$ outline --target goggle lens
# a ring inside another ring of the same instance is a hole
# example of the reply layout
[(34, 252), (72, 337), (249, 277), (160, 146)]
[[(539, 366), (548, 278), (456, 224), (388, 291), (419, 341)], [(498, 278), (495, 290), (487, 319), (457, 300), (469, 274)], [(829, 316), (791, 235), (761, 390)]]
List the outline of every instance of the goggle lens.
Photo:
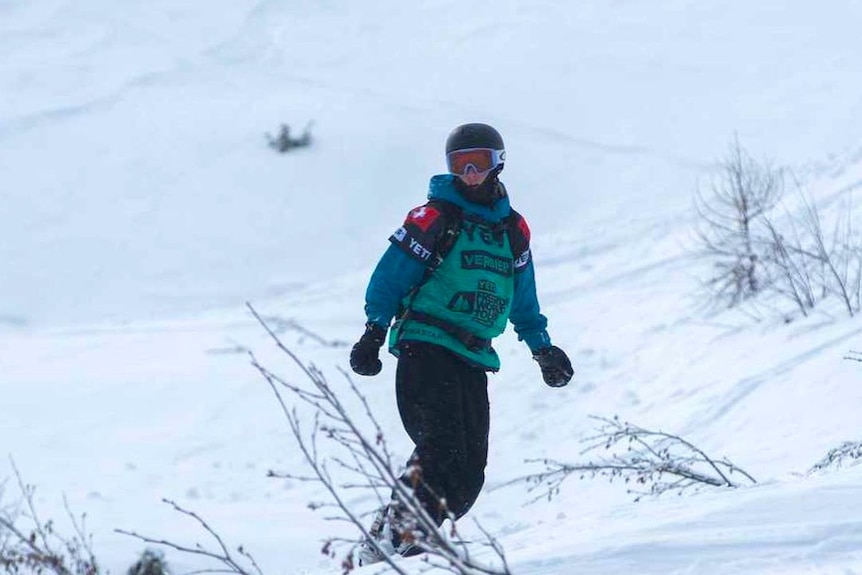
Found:
[(471, 165), (473, 170), (479, 173), (489, 172), (505, 161), (505, 151), (486, 148), (472, 148), (474, 149), (459, 150), (452, 152), (447, 155), (447, 162), (450, 173), (457, 175), (465, 175)]

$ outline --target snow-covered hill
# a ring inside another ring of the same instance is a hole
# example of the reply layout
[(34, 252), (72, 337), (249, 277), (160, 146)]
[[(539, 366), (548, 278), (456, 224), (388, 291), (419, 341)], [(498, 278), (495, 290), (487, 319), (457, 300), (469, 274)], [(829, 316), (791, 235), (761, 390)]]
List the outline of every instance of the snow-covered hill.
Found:
[[(443, 168), (442, 143), (451, 127), (464, 121), (488, 121), (503, 132), (510, 158), (503, 175), (515, 205), (531, 221), (540, 295), (555, 343), (568, 350), (576, 363), (576, 380), (565, 390), (546, 389), (525, 347), (508, 332), (499, 341), (504, 370), (492, 378), (492, 443), (486, 490), (471, 513), (507, 547), (514, 573), (852, 573), (862, 571), (859, 467), (813, 477), (804, 473), (833, 446), (859, 438), (860, 364), (842, 358), (862, 345), (862, 325), (828, 302), (814, 316), (787, 324), (768, 315), (758, 323), (741, 313), (704, 313), (699, 283), (709, 264), (692, 258), (692, 194), (736, 135), (752, 154), (792, 167), (815, 198), (851, 197), (862, 182), (862, 119), (858, 27), (862, 9), (850, 1), (702, 4), (687, 2), (426, 2), (416, 6), (384, 0), (375, 3), (246, 1), (201, 3), (5, 0), (0, 1), (0, 423), (0, 454), (11, 455), (27, 481), (37, 485), (41, 513), (63, 520), (63, 494), (74, 511), (87, 513), (97, 550), (113, 573), (122, 572), (142, 546), (112, 530), (119, 527), (193, 542), (201, 532), (160, 502), (164, 496), (202, 513), (230, 540), (247, 545), (267, 573), (337, 573), (339, 566), (319, 553), (319, 540), (340, 528), (306, 507), (322, 495), (313, 485), (266, 478), (268, 468), (296, 468), (302, 463), (272, 397), (242, 349), (292, 373), (242, 305), (249, 300), (265, 315), (289, 319), (329, 341), (352, 342), (362, 330), (364, 282), (407, 210), (423, 201), (427, 178)], [(531, 495), (507, 481), (536, 469), (523, 461), (536, 456), (578, 461), (594, 413), (684, 435), (710, 453), (730, 458), (760, 480), (752, 489), (634, 502), (621, 486), (572, 479), (554, 500), (525, 506)], [(393, 402), (394, 360), (386, 358), (382, 375), (360, 381), (397, 451), (409, 451)], [(348, 353), (287, 328), (285, 342), (336, 379)], [(280, 156), (267, 149), (263, 135), (287, 121), (297, 129), (314, 120), (315, 146)], [(193, 558), (168, 555), (181, 572), (202, 568)]]

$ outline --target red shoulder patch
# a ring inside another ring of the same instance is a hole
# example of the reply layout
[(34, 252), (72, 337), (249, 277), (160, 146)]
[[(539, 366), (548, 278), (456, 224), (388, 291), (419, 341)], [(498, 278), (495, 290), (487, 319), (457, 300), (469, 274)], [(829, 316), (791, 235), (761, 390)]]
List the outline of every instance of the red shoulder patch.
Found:
[(433, 207), (429, 206), (421, 206), (411, 211), (408, 215), (405, 224), (412, 224), (416, 226), (424, 232), (427, 232), (429, 228), (437, 219), (440, 215), (440, 211)]
[(527, 223), (526, 219), (521, 215), (517, 224), (520, 231), (529, 243), (531, 236), (531, 232)]

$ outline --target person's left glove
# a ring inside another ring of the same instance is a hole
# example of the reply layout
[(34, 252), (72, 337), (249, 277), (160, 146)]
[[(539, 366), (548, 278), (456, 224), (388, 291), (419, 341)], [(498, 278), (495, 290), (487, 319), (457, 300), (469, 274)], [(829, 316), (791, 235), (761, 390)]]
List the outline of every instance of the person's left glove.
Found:
[(544, 382), (549, 386), (554, 387), (562, 387), (568, 384), (572, 378), (574, 371), (571, 362), (563, 350), (555, 346), (544, 347), (533, 352), (533, 359), (537, 361), (541, 369)]
[(382, 363), (379, 357), (379, 351), (385, 340), (386, 329), (371, 322), (367, 322), (365, 331), (359, 340), (353, 347), (350, 354), (350, 365), (352, 370), (359, 375), (368, 376), (373, 376), (378, 374), (382, 368)]

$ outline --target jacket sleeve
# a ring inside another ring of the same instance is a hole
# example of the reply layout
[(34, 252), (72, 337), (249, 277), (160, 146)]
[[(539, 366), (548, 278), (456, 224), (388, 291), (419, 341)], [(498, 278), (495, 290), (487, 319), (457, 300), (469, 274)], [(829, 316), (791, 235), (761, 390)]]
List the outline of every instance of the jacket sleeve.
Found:
[(425, 272), (426, 267), (423, 263), (410, 256), (393, 243), (385, 251), (373, 273), (366, 291), (365, 303), (365, 310), (368, 321), (376, 324), (387, 329), (393, 317), (397, 314), (403, 299), (421, 280)]
[(436, 247), (436, 240), (443, 226), (443, 219), (440, 211), (433, 206), (427, 204), (411, 210), (401, 227), (389, 238), (391, 243), (379, 262), (372, 276), (367, 289), (365, 310), (368, 321), (387, 328), (393, 318), (398, 312), (404, 298), (422, 279)]
[(551, 345), (551, 340), (547, 331), (547, 318), (541, 314), (536, 291), (535, 275), (533, 262), (529, 261), (520, 272), (515, 274), (515, 286), (512, 307), (509, 318), (513, 325), (519, 339), (525, 342), (532, 351)]
[(515, 260), (514, 271), (514, 292), (512, 306), (509, 317), (520, 340), (525, 342), (532, 351), (552, 345), (547, 329), (547, 318), (541, 314), (536, 290), (535, 273), (530, 247), (530, 231), (526, 221), (522, 216), (513, 210), (514, 228), (510, 238), (514, 254), (520, 256)]

